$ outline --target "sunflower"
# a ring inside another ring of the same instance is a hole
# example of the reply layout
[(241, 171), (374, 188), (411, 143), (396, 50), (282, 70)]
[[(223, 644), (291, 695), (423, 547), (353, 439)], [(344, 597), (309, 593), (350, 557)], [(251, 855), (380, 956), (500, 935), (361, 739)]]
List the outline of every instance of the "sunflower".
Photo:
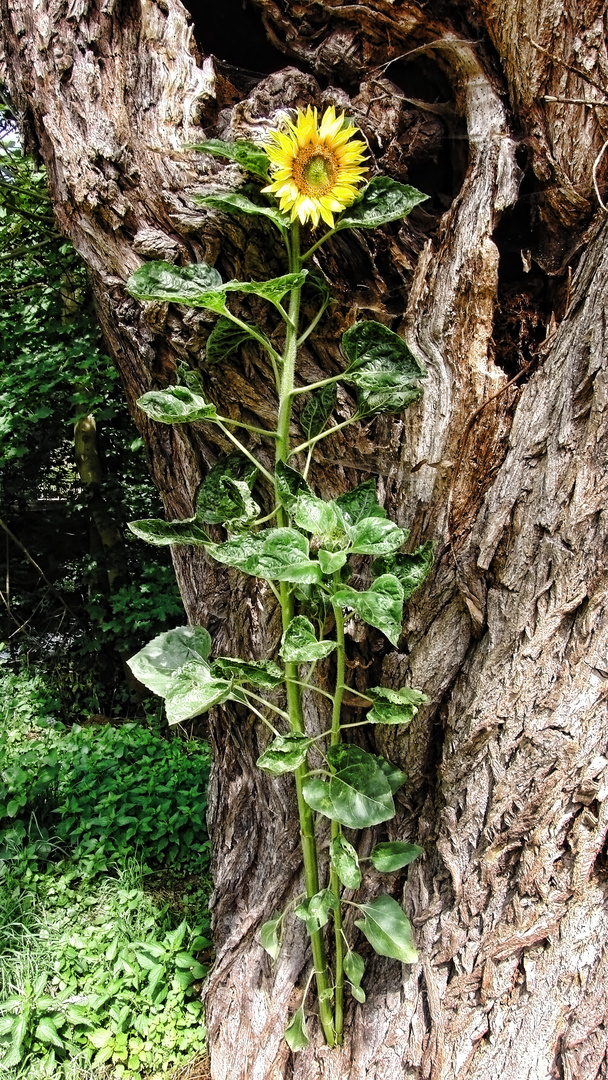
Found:
[(317, 110), (309, 105), (305, 113), (298, 109), (295, 123), (287, 119), (287, 130), (271, 132), (265, 148), (271, 164), (273, 182), (262, 190), (272, 193), (279, 200), (281, 211), (290, 213), (292, 223), (298, 217), (302, 225), (310, 220), (317, 227), (320, 217), (333, 229), (335, 215), (352, 203), (357, 195), (357, 187), (364, 178), (365, 142), (352, 138), (358, 129), (341, 114), (337, 117), (333, 106), (326, 108), (319, 126)]

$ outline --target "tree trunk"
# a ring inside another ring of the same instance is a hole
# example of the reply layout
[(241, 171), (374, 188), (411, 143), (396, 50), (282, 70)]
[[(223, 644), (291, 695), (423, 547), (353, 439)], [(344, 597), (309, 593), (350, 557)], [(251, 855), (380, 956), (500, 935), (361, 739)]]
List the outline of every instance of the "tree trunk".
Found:
[[(255, 939), (262, 921), (300, 891), (300, 861), (291, 787), (256, 770), (260, 734), (251, 716), (215, 710), (209, 725), (216, 756), (209, 809), (214, 858), (217, 959), (206, 993), (213, 1080), (443, 1080), (548, 1077), (588, 1080), (607, 1076), (608, 913), (603, 849), (608, 825), (608, 759), (605, 728), (608, 648), (606, 528), (608, 224), (594, 192), (593, 165), (607, 134), (602, 103), (608, 61), (601, 10), (589, 0), (572, 8), (474, 0), (468, 5), (371, 0), (367, 5), (257, 0), (268, 36), (297, 66), (257, 79), (197, 53), (179, 0), (94, 6), (87, 0), (1, 0), (4, 75), (31, 141), (46, 161), (57, 218), (90, 267), (103, 328), (116, 360), (170, 518), (188, 516), (201, 478), (224, 445), (214, 428), (155, 426), (133, 407), (139, 393), (172, 383), (177, 363), (197, 365), (211, 321), (204, 315), (132, 301), (123, 283), (143, 258), (214, 262), (226, 276), (263, 276), (285, 270), (267, 227), (195, 207), (190, 195), (205, 182), (234, 188), (239, 170), (181, 148), (206, 136), (257, 136), (278, 108), (331, 101), (346, 109), (368, 138), (378, 170), (426, 189), (433, 199), (399, 227), (336, 238), (319, 253), (319, 266), (338, 290), (339, 303), (303, 356), (305, 381), (339, 370), (339, 332), (361, 312), (403, 332), (429, 369), (423, 399), (401, 418), (382, 417), (329, 440), (311, 480), (326, 497), (374, 473), (388, 509), (417, 541), (437, 541), (435, 573), (407, 608), (402, 650), (388, 652), (383, 638), (351, 624), (351, 679), (369, 663), (386, 684), (421, 686), (432, 700), (409, 728), (375, 736), (378, 749), (409, 773), (410, 782), (389, 835), (424, 844), (425, 856), (391, 886), (413, 921), (421, 963), (413, 968), (369, 956), (364, 1007), (350, 1001), (344, 1049), (327, 1049), (316, 1030), (309, 1049), (292, 1056), (281, 1037), (287, 1018), (299, 998), (309, 961), (304, 930), (294, 925), (274, 967)], [(174, 562), (190, 619), (208, 625), (219, 651), (269, 657), (276, 646), (279, 625), (271, 594), (256, 581), (208, 564), (196, 549), (177, 548)], [(204, 371), (209, 395), (234, 417), (264, 418), (273, 408), (264, 360), (246, 346), (242, 361)], [(365, 896), (375, 895), (381, 876), (366, 876)], [(386, 832), (361, 838), (361, 854)], [(236, 6), (231, 35), (245, 16)], [(196, 26), (204, 50), (206, 24)]]

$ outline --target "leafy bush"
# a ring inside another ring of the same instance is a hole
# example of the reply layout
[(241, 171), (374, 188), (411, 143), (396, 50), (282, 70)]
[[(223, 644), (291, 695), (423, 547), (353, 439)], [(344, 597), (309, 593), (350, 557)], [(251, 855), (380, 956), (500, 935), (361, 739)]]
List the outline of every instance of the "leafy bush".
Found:
[(71, 846), (76, 857), (89, 861), (94, 868), (109, 861), (126, 857), (135, 850), (147, 866), (167, 865), (185, 871), (200, 871), (206, 862), (208, 846), (205, 824), (206, 791), (210, 764), (209, 747), (197, 742), (185, 743), (179, 739), (167, 740), (131, 723), (117, 728), (74, 728), (62, 743), (56, 831), (60, 839)]
[(170, 739), (130, 723), (115, 729), (108, 725), (83, 728), (75, 725), (69, 733), (45, 729), (39, 731), (48, 751), (41, 754), (40, 744), (24, 739), (23, 720), (17, 729), (22, 735), (10, 741), (10, 731), (0, 729), (0, 747), (6, 750), (5, 764), (0, 773), (0, 859), (7, 859), (26, 837), (47, 847), (36, 851), (37, 857), (50, 854), (53, 838), (87, 865), (89, 873), (106, 867), (110, 863), (137, 854), (147, 867), (170, 866), (185, 872), (200, 872), (208, 865), (208, 842), (205, 824), (206, 790), (211, 763), (207, 744)]
[[(15, 924), (11, 941), (13, 957), (3, 962), (0, 995), (0, 1067), (8, 1080), (39, 1075), (66, 1079), (109, 1064), (113, 1077), (134, 1080), (142, 1075), (159, 1076), (202, 1050), (205, 1034), (197, 988), (206, 971), (195, 955), (209, 946), (207, 917), (191, 928), (183, 919), (176, 927), (165, 905), (160, 911), (144, 892), (132, 869), (121, 879), (82, 889), (74, 867), (60, 876), (48, 869), (29, 883), (35, 897), (35, 909), (27, 927)], [(0, 876), (0, 908), (6, 905), (6, 894), (14, 892), (18, 877), (9, 873)]]

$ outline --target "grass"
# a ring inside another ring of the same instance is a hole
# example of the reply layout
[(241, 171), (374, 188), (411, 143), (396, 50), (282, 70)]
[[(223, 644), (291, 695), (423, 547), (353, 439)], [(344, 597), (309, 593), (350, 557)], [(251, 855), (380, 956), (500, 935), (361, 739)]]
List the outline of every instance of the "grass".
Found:
[(204, 825), (205, 794), (210, 756), (205, 744), (170, 738), (164, 732), (132, 725), (66, 728), (57, 723), (41, 678), (11, 675), (0, 679), (0, 1079), (5, 1080), (166, 1080), (197, 1080), (206, 1076), (205, 1037), (200, 991), (210, 956), (208, 846)]

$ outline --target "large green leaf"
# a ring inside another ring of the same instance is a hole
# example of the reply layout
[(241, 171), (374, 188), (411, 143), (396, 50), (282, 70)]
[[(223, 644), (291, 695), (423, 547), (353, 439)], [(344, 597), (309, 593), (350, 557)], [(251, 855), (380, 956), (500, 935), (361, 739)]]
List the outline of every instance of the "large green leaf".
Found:
[[(178, 303), (194, 307), (206, 308), (226, 315), (226, 295), (232, 292), (257, 295), (276, 304), (294, 287), (302, 285), (308, 272), (304, 270), (296, 274), (288, 274), (263, 282), (246, 282), (232, 281), (222, 284), (218, 273), (202, 263), (187, 267), (177, 267), (170, 263), (151, 262), (143, 265), (128, 279), (126, 288), (136, 299)], [(213, 274), (217, 283), (205, 285), (206, 279)]]
[(170, 684), (172, 675), (190, 661), (206, 661), (211, 649), (211, 639), (207, 630), (201, 626), (182, 626), (161, 634), (156, 637), (137, 653), (127, 661), (135, 677), (151, 691), (163, 697)]
[(388, 780), (375, 758), (357, 746), (350, 744), (340, 744), (329, 749), (327, 753), (328, 762), (335, 771), (327, 781), (312, 776), (305, 780), (303, 786), (304, 799), (312, 809), (331, 819), (339, 822), (349, 828), (360, 829), (385, 821), (394, 815), (394, 804)]
[(161, 261), (146, 262), (130, 276), (126, 284), (127, 291), (137, 299), (179, 303), (187, 305), (194, 303), (200, 295), (206, 295), (221, 286), (222, 280), (218, 271), (204, 262), (183, 267), (177, 267), (172, 263)]
[(330, 859), (340, 881), (346, 888), (357, 889), (361, 883), (362, 876), (356, 851), (352, 845), (340, 833), (330, 841)]
[(368, 904), (357, 905), (365, 917), (361, 920), (356, 920), (356, 924), (372, 946), (377, 954), (393, 958), (409, 964), (416, 963), (419, 958), (413, 942), (411, 925), (397, 902), (391, 897), (384, 895)]
[(284, 673), (281, 667), (272, 660), (261, 660), (257, 661), (228, 657), (219, 657), (214, 660), (211, 666), (211, 675), (216, 678), (232, 679), (235, 683), (247, 683), (262, 688), (272, 688), (282, 683), (284, 679)]
[(288, 528), (267, 529), (261, 534), (246, 534), (220, 545), (212, 545), (208, 547), (209, 553), (220, 562), (234, 566), (249, 574), (269, 580), (302, 583), (319, 583), (322, 579), (322, 572), (319, 563), (311, 561), (308, 557), (308, 542), (305, 536), (297, 530)]
[(279, 933), (283, 916), (277, 913), (260, 928), (260, 942), (265, 950), (275, 961), (280, 953), (280, 942)]
[(306, 1033), (306, 1024), (303, 1007), (300, 1007), (294, 1015), (284, 1034), (284, 1038), (292, 1052), (297, 1052), (305, 1048), (309, 1044), (309, 1039)]
[(420, 586), (429, 575), (433, 566), (434, 550), (434, 545), (433, 541), (428, 541), (411, 553), (400, 553), (375, 560), (372, 566), (373, 573), (378, 576), (387, 573), (394, 574), (400, 581), (404, 590), (404, 599), (407, 600)]
[(210, 139), (198, 144), (189, 144), (187, 148), (209, 154), (216, 157), (229, 159), (238, 163), (242, 168), (263, 181), (268, 181), (269, 159), (264, 149), (254, 143), (247, 140), (226, 141), (218, 139)]
[(305, 616), (295, 616), (282, 636), (280, 655), (285, 662), (298, 663), (313, 662), (325, 658), (336, 648), (336, 642), (327, 640), (319, 641), (316, 636), (313, 624)]
[(404, 544), (408, 537), (409, 533), (388, 520), (376, 516), (360, 519), (356, 524), (347, 529), (353, 553), (382, 555), (392, 553)]
[(371, 517), (386, 518), (386, 514), (383, 508), (378, 504), (376, 492), (376, 480), (370, 479), (337, 497), (335, 501), (348, 525), (354, 526), (360, 521)]
[(203, 481), (198, 494), (196, 512), (197, 520), (211, 524), (223, 524), (241, 516), (244, 506), (244, 493), (225, 481), (229, 480), (244, 483), (250, 491), (257, 475), (257, 470), (254, 464), (241, 454), (233, 453), (219, 459), (209, 472)]
[(377, 628), (396, 646), (401, 632), (403, 600), (403, 587), (394, 575), (386, 574), (375, 580), (369, 590), (360, 592), (347, 585), (342, 585), (334, 595), (333, 602), (344, 608), (350, 608), (365, 622)]
[(319, 389), (311, 394), (300, 415), (300, 424), (308, 439), (312, 439), (323, 430), (336, 405), (336, 387), (335, 383)]
[(255, 334), (262, 334), (257, 328), (247, 324), (245, 329), (227, 318), (221, 315), (207, 340), (205, 351), (205, 358), (208, 364), (218, 364), (234, 353), (244, 341), (255, 340)]
[(232, 683), (226, 680), (212, 678), (207, 663), (191, 661), (174, 673), (170, 685), (164, 694), (167, 719), (170, 724), (183, 722), (204, 712), (215, 705), (222, 704), (230, 698), (237, 699), (237, 692), (232, 692)]
[(258, 767), (274, 775), (280, 775), (294, 771), (306, 761), (307, 753), (314, 741), (301, 733), (292, 733), (288, 735), (276, 737), (259, 758), (256, 763)]
[(395, 871), (411, 863), (425, 850), (420, 846), (398, 841), (380, 843), (375, 846), (370, 855), (370, 859), (377, 870), (384, 873)]
[(152, 419), (158, 422), (170, 424), (192, 423), (202, 420), (213, 419), (217, 416), (215, 406), (207, 402), (201, 394), (193, 391), (185, 386), (175, 386), (165, 390), (148, 392), (137, 400), (138, 407)]
[(389, 688), (376, 687), (366, 690), (367, 695), (374, 700), (373, 708), (367, 713), (367, 722), (385, 724), (408, 724), (416, 714), (420, 705), (427, 703), (429, 699), (423, 692), (413, 688), (404, 687), (396, 691)]
[(419, 397), (422, 391), (418, 384), (427, 373), (401, 337), (380, 323), (368, 321), (355, 324), (343, 337), (342, 342), (349, 364), (343, 376), (345, 381), (353, 383), (358, 387), (358, 411), (360, 415), (370, 415), (380, 412), (400, 412)]
[(265, 217), (272, 221), (281, 231), (288, 229), (290, 224), (290, 219), (277, 208), (255, 202), (240, 192), (226, 192), (194, 196), (194, 201), (228, 213), (240, 213), (248, 215), (256, 215)]
[(313, 494), (308, 484), (302, 475), (283, 462), (277, 462), (275, 469), (275, 481), (278, 498), (289, 514), (293, 514), (299, 493), (306, 493), (312, 496)]
[(196, 546), (207, 546), (211, 541), (207, 534), (195, 518), (168, 522), (159, 519), (145, 519), (128, 523), (128, 527), (137, 537), (155, 546), (164, 546), (174, 544), (180, 544)]
[(407, 216), (415, 206), (428, 199), (427, 195), (408, 185), (404, 185), (383, 175), (372, 179), (363, 192), (361, 198), (345, 211), (337, 225), (337, 230), (348, 228), (375, 228), (381, 225)]

